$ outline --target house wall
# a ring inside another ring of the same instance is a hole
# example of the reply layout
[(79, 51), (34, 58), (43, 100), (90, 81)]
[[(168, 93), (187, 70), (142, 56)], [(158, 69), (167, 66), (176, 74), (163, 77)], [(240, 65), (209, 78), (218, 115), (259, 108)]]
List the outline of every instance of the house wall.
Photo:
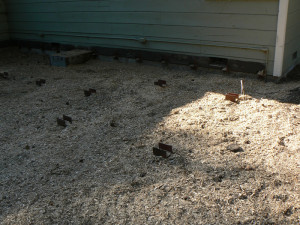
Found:
[(9, 40), (8, 26), (7, 21), (6, 14), (6, 10), (3, 0), (0, 0), (0, 44), (3, 45), (1, 44)]
[(289, 10), (287, 22), (285, 45), (284, 59), (283, 68), (283, 74), (285, 74), (291, 70), (296, 64), (300, 63), (300, 1), (298, 0), (290, 0), (289, 6)]
[[(226, 58), (239, 60), (266, 63), (266, 53), (261, 49), (268, 49), (268, 72), (272, 73), (273, 68), (276, 37), (278, 6), (278, 0), (247, 1), (243, 0), (236, 1), (218, 0), (191, 0), (187, 1), (177, 0), (148, 0), (142, 1), (136, 0), (26, 0), (6, 0), (9, 15), (8, 18), (12, 40), (23, 40), (51, 42), (84, 46), (101, 46), (105, 47), (176, 53), (200, 56)], [(139, 40), (143, 38), (147, 39), (146, 44)]]

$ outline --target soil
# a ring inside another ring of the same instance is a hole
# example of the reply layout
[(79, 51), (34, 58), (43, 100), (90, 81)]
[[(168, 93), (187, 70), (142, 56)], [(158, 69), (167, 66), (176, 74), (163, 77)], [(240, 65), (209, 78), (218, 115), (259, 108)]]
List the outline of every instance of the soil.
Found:
[[(65, 67), (50, 67), (48, 56), (22, 52), (14, 48), (0, 49), (0, 71), (9, 73), (0, 78), (0, 224), (299, 224), (300, 212), (299, 182), (300, 158), (300, 104), (293, 101), (293, 95), (300, 86), (300, 80), (295, 80), (278, 84), (258, 80), (256, 76), (242, 73), (223, 74), (219, 71), (198, 68), (198, 71), (154, 65), (101, 61), (95, 58), (83, 64)], [(159, 141), (172, 146), (174, 151), (169, 158), (164, 158), (153, 155), (153, 147), (158, 147)], [(224, 94), (231, 92), (240, 93), (240, 79), (244, 80), (246, 96), (238, 103), (225, 100)], [(63, 120), (66, 126), (59, 126), (56, 118), (63, 119), (63, 115), (71, 117), (73, 122)], [(166, 80), (167, 87), (154, 85), (159, 79)], [(84, 90), (96, 89), (96, 93), (85, 96)], [(44, 82), (35, 82), (45, 78)]]

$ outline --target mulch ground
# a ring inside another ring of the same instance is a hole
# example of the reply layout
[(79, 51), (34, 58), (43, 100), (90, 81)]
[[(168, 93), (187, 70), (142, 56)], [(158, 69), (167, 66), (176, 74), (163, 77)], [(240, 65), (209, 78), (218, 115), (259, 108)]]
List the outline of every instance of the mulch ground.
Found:
[[(300, 129), (299, 80), (291, 80), (278, 84), (258, 80), (255, 75), (236, 73), (227, 75), (215, 70), (201, 69), (194, 71), (141, 64), (102, 61), (94, 59), (80, 65), (72, 65), (66, 68), (50, 67), (48, 56), (21, 52), (14, 48), (0, 49), (0, 144), (0, 224), (299, 224), (300, 208), (299, 188), (300, 152)], [(231, 92), (240, 93), (240, 79), (244, 79), (246, 97), (238, 103), (225, 100), (224, 94)], [(174, 153), (167, 158), (153, 155), (153, 147), (158, 147), (159, 141), (172, 146)], [(71, 117), (73, 122), (65, 120), (62, 127), (57, 122), (57, 118), (63, 119), (63, 115)], [(159, 79), (167, 81), (166, 88), (154, 85)], [(90, 89), (96, 90), (87, 97), (83, 91)]]

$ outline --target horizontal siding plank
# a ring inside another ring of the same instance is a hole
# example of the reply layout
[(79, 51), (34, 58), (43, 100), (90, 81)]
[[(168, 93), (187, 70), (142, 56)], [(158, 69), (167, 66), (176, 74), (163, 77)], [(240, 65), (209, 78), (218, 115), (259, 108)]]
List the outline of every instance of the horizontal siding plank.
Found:
[(297, 11), (300, 11), (300, 7), (299, 0), (290, 0), (289, 3), (289, 13), (293, 13)]
[(266, 15), (277, 15), (278, 11), (278, 0), (266, 1), (218, 1), (196, 0), (191, 0), (183, 2), (182, 0), (148, 0), (144, 1), (130, 0), (106, 0), (98, 1), (92, 0), (70, 1), (45, 1), (9, 0), (7, 6), (17, 12), (59, 12), (82, 11), (96, 11), (100, 10), (113, 11), (126, 11), (134, 12), (139, 11), (150, 12), (154, 11), (165, 12), (198, 12), (221, 13), (255, 14)]
[(252, 45), (248, 43), (246, 45), (245, 43), (239, 44), (235, 42), (228, 42), (228, 43), (209, 40), (205, 41), (196, 40), (188, 39), (180, 39), (172, 37), (162, 38), (164, 37), (147, 37), (147, 43), (145, 44), (141, 43), (140, 42), (140, 37), (133, 35), (123, 35), (101, 34), (96, 34), (98, 33), (92, 34), (86, 33), (64, 32), (40, 32), (28, 30), (14, 30), (13, 33), (26, 34), (31, 34), (42, 39), (39, 41), (44, 41), (45, 37), (54, 36), (68, 36), (72, 37), (95, 38), (101, 38), (115, 40), (129, 40), (133, 41), (138, 42), (143, 46), (150, 42), (155, 41), (155, 42), (160, 41), (168, 43), (173, 43), (197, 44), (225, 46), (236, 46), (248, 48), (260, 49), (271, 48), (269, 47), (274, 48), (274, 46), (273, 45), (269, 46), (265, 45), (265, 46)]
[(286, 44), (286, 51), (290, 53), (291, 54), (295, 52), (296, 51), (298, 51), (298, 54), (300, 54), (300, 44), (299, 42), (300, 38), (300, 34), (298, 37)]
[(8, 23), (7, 23), (5, 7), (3, 0), (0, 0), (0, 42), (5, 41), (7, 41), (9, 38), (8, 27)]
[[(285, 49), (285, 54), (284, 67), (284, 71), (290, 70), (291, 66), (298, 64), (300, 61), (300, 43), (299, 45), (300, 35), (297, 40), (296, 38), (295, 40), (290, 42), (286, 44)], [(293, 57), (294, 52), (298, 51), (298, 56), (295, 60)]]
[(300, 43), (300, 39), (299, 38), (300, 34), (300, 30), (298, 28), (294, 27), (295, 28), (289, 28), (286, 33), (287, 34), (286, 39), (286, 43), (288, 43), (296, 39), (298, 39), (299, 41), (299, 45)]
[(3, 0), (0, 0), (0, 13), (5, 13), (6, 12), (6, 8), (4, 3)]
[[(286, 41), (285, 45), (284, 62), (283, 69), (284, 73), (289, 71), (293, 66), (300, 62), (300, 31), (299, 27), (300, 23), (300, 1), (298, 0), (290, 0), (289, 9), (288, 20), (287, 20)], [(298, 53), (298, 57), (294, 59), (293, 54), (297, 51)]]
[[(136, 24), (167, 25), (172, 26), (176, 25), (183, 26), (216, 27), (241, 29), (262, 30), (275, 31), (277, 28), (277, 16), (255, 15), (257, 16), (249, 15), (229, 14), (187, 13), (175, 13), (145, 12), (136, 12), (132, 13), (128, 12), (75, 12), (66, 13), (68, 12), (60, 13), (16, 13), (12, 12), (9, 16), (10, 21), (15, 22), (58, 22), (62, 21), (66, 23), (68, 22), (77, 23), (81, 22), (82, 23), (107, 23)], [(260, 20), (260, 24), (256, 22)]]
[(9, 34), (8, 33), (0, 32), (0, 41), (5, 41), (9, 39)]
[[(288, 30), (289, 28), (298, 29), (299, 29), (300, 25), (300, 10), (296, 11), (295, 11), (291, 13), (289, 13), (288, 17), (287, 26)], [(300, 0), (299, 3), (300, 5)]]
[(215, 28), (210, 28), (178, 26), (143, 25), (135, 24), (128, 24), (124, 25), (120, 24), (110, 24), (88, 23), (72, 23), (72, 26), (68, 23), (47, 23), (25, 22), (20, 23), (12, 22), (10, 24), (12, 30), (24, 30), (22, 31), (30, 30), (41, 34), (41, 33), (49, 31), (54, 32), (61, 32), (80, 33), (88, 35), (93, 34), (129, 35), (140, 37), (156, 37), (167, 38), (169, 37), (174, 38), (185, 39), (219, 41), (219, 42), (242, 43), (250, 44), (262, 46), (267, 45), (272, 45), (275, 43), (276, 33), (275, 31), (267, 31), (247, 30), (237, 29)]
[[(222, 47), (206, 46), (189, 43), (173, 43), (167, 40), (162, 40), (152, 41), (144, 45), (138, 42), (133, 40), (117, 39), (89, 37), (72, 36), (56, 35), (46, 36), (42, 39), (37, 36), (33, 34), (17, 33), (12, 33), (12, 38), (17, 39), (25, 39), (29, 40), (50, 42), (69, 43), (74, 43), (81, 46), (85, 45), (88, 46), (96, 46), (131, 49), (138, 49), (152, 51), (164, 51), (184, 54), (199, 55), (213, 56), (229, 58), (241, 59), (245, 59), (248, 61), (265, 62), (265, 55), (262, 51), (256, 50), (248, 50)], [(270, 48), (270, 55), (274, 54), (274, 48)], [(269, 59), (273, 60), (271, 56)]]
[(7, 22), (6, 14), (1, 14), (0, 12), (0, 22), (3, 23), (5, 22), (6, 24)]
[(294, 42), (298, 40), (298, 44), (300, 45), (300, 31), (299, 27), (300, 23), (300, 1), (298, 0), (291, 0), (290, 10), (294, 8), (299, 9), (295, 11), (290, 11), (288, 15), (287, 25), (286, 36), (286, 44), (289, 44), (290, 42)]
[(8, 30), (8, 25), (6, 21), (4, 21), (0, 23), (0, 32), (7, 32)]

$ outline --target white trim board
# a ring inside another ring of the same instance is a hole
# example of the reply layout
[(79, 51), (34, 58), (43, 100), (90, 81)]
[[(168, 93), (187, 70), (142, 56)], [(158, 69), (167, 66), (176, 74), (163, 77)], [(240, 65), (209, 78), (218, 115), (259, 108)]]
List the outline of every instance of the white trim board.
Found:
[(275, 54), (274, 63), (273, 76), (280, 77), (283, 75), (283, 65), (284, 59), (285, 45), (286, 31), (288, 14), (289, 2), (289, 0), (279, 0), (279, 9), (277, 27), (277, 32), (276, 43)]

